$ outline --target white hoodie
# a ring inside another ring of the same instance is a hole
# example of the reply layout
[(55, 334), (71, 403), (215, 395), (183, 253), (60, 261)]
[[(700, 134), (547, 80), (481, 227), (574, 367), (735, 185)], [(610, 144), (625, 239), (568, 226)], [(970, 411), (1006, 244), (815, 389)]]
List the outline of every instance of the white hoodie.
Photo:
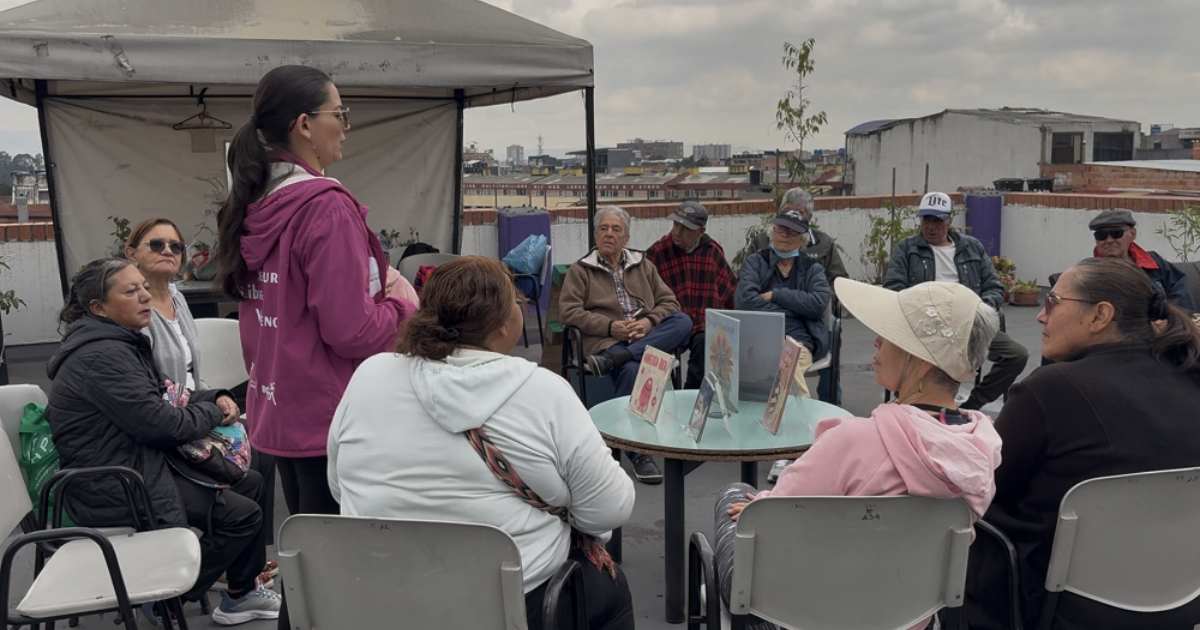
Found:
[(574, 527), (586, 533), (603, 537), (629, 519), (635, 496), (632, 482), (619, 466), (572, 389), (561, 377), (526, 360), (484, 351), (458, 350), (443, 362), (387, 353), (369, 358), (356, 370), (335, 413), (328, 438), (328, 483), (343, 515), (440, 520), (490, 524), (507, 532), (516, 542), (522, 557), (526, 593), (545, 582), (568, 557), (571, 528), (556, 517), (530, 506), (494, 476), (463, 433), (481, 426), (526, 484), (550, 505), (568, 507)]

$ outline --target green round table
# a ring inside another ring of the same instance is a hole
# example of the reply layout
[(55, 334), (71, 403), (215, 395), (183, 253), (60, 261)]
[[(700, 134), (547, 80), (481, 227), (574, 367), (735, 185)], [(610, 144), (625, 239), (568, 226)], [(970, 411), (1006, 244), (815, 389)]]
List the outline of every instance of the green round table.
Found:
[[(799, 458), (811, 445), (816, 425), (821, 419), (851, 415), (842, 408), (813, 399), (790, 398), (786, 404), (778, 433), (773, 435), (760, 426), (766, 403), (739, 401), (738, 412), (726, 419), (710, 417), (698, 444), (683, 429), (690, 418), (697, 390), (678, 390), (667, 394), (673, 396), (677, 418), (670, 417), (664, 408), (657, 423), (652, 425), (628, 411), (629, 396), (621, 396), (596, 405), (589, 410), (593, 422), (612, 449), (631, 451), (664, 458), (665, 582), (666, 620), (670, 623), (684, 623), (685, 585), (684, 476), (706, 461), (740, 462), (742, 482), (757, 485), (757, 461)], [(621, 538), (618, 528), (609, 545), (610, 552), (620, 562)]]

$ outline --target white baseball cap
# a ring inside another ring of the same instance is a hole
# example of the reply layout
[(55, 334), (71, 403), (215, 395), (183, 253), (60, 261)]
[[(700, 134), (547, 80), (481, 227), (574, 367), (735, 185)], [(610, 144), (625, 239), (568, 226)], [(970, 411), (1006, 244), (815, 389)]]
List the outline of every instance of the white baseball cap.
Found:
[(977, 367), (972, 365), (968, 354), (970, 335), (981, 299), (970, 289), (958, 283), (944, 282), (926, 282), (898, 292), (844, 278), (837, 278), (834, 284), (835, 293), (848, 310), (868, 328), (908, 353), (937, 367), (958, 382), (970, 382), (974, 377)]
[(947, 194), (940, 192), (931, 192), (924, 195), (920, 203), (918, 216), (932, 216), (944, 221), (950, 218), (953, 205), (951, 199)]

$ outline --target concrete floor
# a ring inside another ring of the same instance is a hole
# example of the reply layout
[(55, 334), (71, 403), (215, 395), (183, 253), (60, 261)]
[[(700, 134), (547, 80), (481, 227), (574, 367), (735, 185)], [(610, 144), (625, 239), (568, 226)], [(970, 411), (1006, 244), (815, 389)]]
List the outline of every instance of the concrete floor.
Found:
[[(623, 567), (631, 586), (639, 629), (679, 628), (664, 621), (663, 578), (664, 501), (662, 486), (637, 485), (638, 498), (629, 523), (623, 528), (624, 556)], [(867, 415), (882, 401), (882, 390), (875, 383), (870, 369), (874, 335), (856, 320), (846, 320), (844, 324), (842, 360), (843, 407), (853, 415)], [(689, 474), (686, 483), (686, 531), (712, 533), (713, 499), (719, 488), (740, 478), (738, 464), (708, 463)], [(1038, 366), (1041, 326), (1036, 323), (1037, 308), (1007, 307), (1007, 332), (1030, 350), (1031, 358), (1023, 376)], [(35, 383), (48, 390), (50, 385), (44, 370), (46, 352), (18, 348), (9, 372), (12, 383)], [(26, 550), (17, 556), (13, 586), (14, 599), (27, 588), (32, 579), (32, 555)], [(113, 614), (98, 616), (83, 618), (79, 627), (85, 630), (107, 630), (113, 628)], [(219, 628), (210, 618), (200, 614), (198, 606), (187, 606), (189, 628)], [(289, 514), (278, 490), (274, 525), (277, 529)], [(518, 346), (513, 353), (537, 361), (541, 356), (541, 347), (534, 344), (528, 349)], [(266, 630), (277, 626), (274, 622), (260, 621), (243, 625), (246, 630)], [(765, 476), (770, 464), (759, 465), (760, 487), (766, 487)], [(998, 401), (983, 409), (994, 417), (1002, 403)], [(276, 548), (268, 547), (268, 556), (276, 558)], [(809, 389), (816, 392), (816, 381), (812, 378)], [(530, 342), (537, 341), (537, 333), (531, 331)], [(210, 599), (215, 602), (217, 598), (214, 592)]]

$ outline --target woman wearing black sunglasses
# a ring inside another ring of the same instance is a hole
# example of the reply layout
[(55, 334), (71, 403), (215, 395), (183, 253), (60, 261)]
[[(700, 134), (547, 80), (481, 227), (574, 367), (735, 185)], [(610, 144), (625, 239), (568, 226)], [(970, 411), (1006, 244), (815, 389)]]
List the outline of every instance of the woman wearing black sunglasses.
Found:
[(126, 243), (125, 256), (135, 264), (147, 281), (151, 297), (152, 315), (150, 325), (141, 331), (151, 339), (155, 364), (164, 378), (186, 386), (189, 390), (206, 389), (200, 378), (200, 358), (197, 347), (197, 332), (184, 297), (171, 282), (179, 272), (186, 249), (179, 229), (170, 219), (158, 217), (144, 220), (132, 228)]

